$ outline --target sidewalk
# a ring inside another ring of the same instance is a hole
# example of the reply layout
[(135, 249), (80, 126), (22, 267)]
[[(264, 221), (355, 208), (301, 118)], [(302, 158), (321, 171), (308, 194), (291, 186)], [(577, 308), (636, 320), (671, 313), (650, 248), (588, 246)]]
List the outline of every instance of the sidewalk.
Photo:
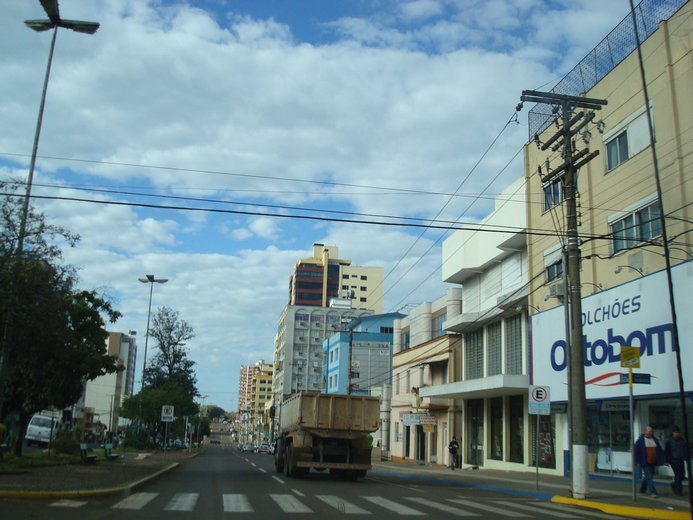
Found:
[(373, 474), (385, 474), (417, 479), (430, 480), (454, 486), (500, 492), (602, 511), (611, 514), (634, 518), (677, 520), (693, 520), (688, 500), (688, 489), (684, 482), (684, 497), (673, 496), (668, 481), (655, 479), (655, 485), (659, 493), (659, 498), (652, 498), (638, 492), (634, 502), (632, 496), (632, 483), (630, 476), (618, 477), (590, 475), (589, 486), (589, 498), (584, 500), (572, 498), (570, 492), (571, 478), (540, 474), (538, 480), (534, 471), (521, 472), (480, 469), (463, 469), (452, 471), (445, 467), (383, 462), (373, 462)]

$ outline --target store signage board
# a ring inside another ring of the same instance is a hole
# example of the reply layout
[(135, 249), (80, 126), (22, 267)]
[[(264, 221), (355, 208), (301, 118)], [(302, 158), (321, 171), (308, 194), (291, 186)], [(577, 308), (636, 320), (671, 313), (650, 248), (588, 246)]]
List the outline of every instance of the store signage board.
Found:
[[(635, 371), (632, 375), (634, 384), (651, 384), (651, 374), (647, 373), (635, 373)], [(628, 378), (629, 378), (628, 374), (620, 374), (620, 384), (628, 384)]]
[(533, 385), (529, 387), (528, 404), (528, 413), (531, 415), (550, 415), (550, 409), (551, 405), (550, 400), (550, 390), (548, 386), (543, 386)]

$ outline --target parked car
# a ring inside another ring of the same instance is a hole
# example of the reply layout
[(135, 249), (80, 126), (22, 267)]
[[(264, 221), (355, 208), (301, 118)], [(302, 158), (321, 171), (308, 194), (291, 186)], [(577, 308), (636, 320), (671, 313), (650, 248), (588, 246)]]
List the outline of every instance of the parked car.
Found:
[(35, 414), (32, 417), (27, 428), (25, 439), (28, 447), (32, 444), (46, 445), (51, 441), (55, 439), (58, 432), (62, 426), (62, 422), (55, 417), (41, 414)]
[(262, 443), (256, 448), (256, 452), (258, 453), (262, 453), (269, 454), (273, 451), (271, 451), (271, 446), (267, 443)]
[(253, 444), (249, 443), (244, 443), (241, 448), (241, 452), (251, 452), (251, 454), (254, 450), (254, 448)]

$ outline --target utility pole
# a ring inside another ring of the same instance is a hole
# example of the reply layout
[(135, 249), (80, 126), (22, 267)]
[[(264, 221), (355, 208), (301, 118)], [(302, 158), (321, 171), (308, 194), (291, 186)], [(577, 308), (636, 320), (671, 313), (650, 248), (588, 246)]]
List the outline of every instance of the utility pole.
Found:
[[(539, 136), (535, 134), (535, 140), (543, 152), (550, 147), (555, 151), (561, 148), (563, 163), (542, 178), (542, 183), (547, 184), (559, 177), (562, 183), (567, 215), (566, 230), (567, 237), (565, 257), (569, 263), (564, 268), (564, 276), (568, 277), (570, 318), (570, 351), (569, 359), (570, 415), (569, 421), (572, 426), (571, 444), (571, 458), (572, 494), (574, 498), (583, 499), (587, 497), (589, 492), (588, 475), (588, 456), (586, 418), (586, 401), (584, 367), (584, 343), (581, 314), (580, 247), (578, 228), (576, 176), (578, 169), (599, 155), (599, 150), (591, 152), (587, 149), (575, 153), (572, 138), (590, 123), (594, 117), (594, 111), (607, 104), (606, 100), (527, 90), (522, 92), (521, 101), (533, 102), (551, 105), (560, 120), (559, 130), (545, 143), (540, 143)], [(591, 110), (586, 115), (584, 111), (573, 114), (576, 108)]]

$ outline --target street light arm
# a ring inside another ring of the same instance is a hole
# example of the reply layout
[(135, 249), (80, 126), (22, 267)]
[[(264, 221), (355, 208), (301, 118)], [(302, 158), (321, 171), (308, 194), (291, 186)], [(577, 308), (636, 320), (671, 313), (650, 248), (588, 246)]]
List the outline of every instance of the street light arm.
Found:
[(39, 0), (45, 12), (52, 22), (57, 23), (60, 19), (58, 0)]

